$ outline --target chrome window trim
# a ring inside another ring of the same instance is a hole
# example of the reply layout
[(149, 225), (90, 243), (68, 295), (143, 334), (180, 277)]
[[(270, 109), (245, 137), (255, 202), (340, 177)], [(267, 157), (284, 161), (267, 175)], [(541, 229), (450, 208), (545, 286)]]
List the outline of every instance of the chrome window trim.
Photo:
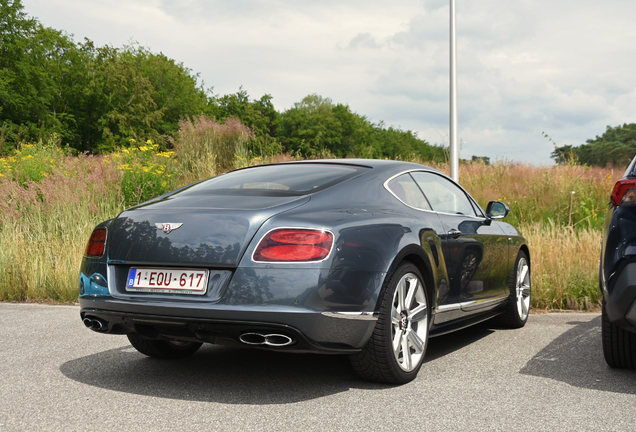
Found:
[[(413, 172), (425, 172), (441, 176), (460, 188), (465, 193), (468, 200), (473, 203), (485, 214), (481, 208), (467, 191), (466, 191), (458, 184), (452, 181), (449, 177), (442, 173), (435, 171), (423, 169), (412, 169), (410, 170), (404, 171), (394, 175), (385, 181), (383, 185), (385, 189), (399, 201), (406, 206), (415, 210), (445, 215), (458, 216), (467, 217), (480, 220), (487, 220), (486, 216), (471, 215), (457, 214), (425, 209), (414, 207), (406, 203), (402, 200), (388, 187), (388, 183), (399, 176)], [(427, 199), (424, 194), (425, 199)]]

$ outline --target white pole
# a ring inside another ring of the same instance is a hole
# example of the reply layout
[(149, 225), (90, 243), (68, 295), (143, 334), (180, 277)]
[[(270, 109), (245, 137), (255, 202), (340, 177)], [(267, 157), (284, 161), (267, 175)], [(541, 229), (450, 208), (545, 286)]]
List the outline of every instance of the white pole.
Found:
[(456, 62), (457, 58), (456, 51), (456, 37), (455, 0), (450, 0), (450, 137), (450, 177), (454, 180), (459, 183), (459, 160), (458, 137), (457, 102), (457, 69)]

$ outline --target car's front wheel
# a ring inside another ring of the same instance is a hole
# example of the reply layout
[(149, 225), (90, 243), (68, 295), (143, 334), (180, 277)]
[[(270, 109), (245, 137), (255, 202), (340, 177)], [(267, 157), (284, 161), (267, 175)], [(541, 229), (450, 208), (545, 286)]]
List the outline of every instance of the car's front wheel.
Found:
[(605, 301), (603, 301), (602, 310), (602, 341), (604, 356), (607, 363), (610, 367), (617, 368), (621, 368), (636, 369), (636, 334), (627, 331), (612, 323), (607, 316)]
[(351, 363), (357, 374), (367, 380), (397, 384), (403, 384), (415, 379), (422, 364), (427, 345), (430, 313), (426, 285), (417, 267), (409, 262), (403, 262), (390, 278), (385, 288), (378, 319), (374, 332), (361, 352), (351, 356)]
[(135, 349), (141, 353), (151, 357), (171, 359), (176, 359), (188, 357), (195, 353), (202, 345), (202, 343), (146, 339), (135, 333), (129, 333), (127, 336), (130, 342)]

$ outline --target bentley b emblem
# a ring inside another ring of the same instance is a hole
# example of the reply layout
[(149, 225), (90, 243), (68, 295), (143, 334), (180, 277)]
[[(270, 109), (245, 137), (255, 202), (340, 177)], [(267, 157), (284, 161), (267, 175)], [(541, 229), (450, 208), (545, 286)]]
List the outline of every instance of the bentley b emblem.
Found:
[(169, 234), (170, 232), (175, 230), (182, 226), (184, 224), (182, 223), (154, 223), (157, 228), (157, 229), (161, 229), (165, 234)]

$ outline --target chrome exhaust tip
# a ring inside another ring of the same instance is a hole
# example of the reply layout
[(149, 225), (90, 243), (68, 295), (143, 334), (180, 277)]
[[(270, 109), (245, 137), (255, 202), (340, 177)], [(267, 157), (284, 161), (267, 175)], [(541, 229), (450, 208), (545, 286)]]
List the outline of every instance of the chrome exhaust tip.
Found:
[(239, 338), (240, 341), (246, 344), (251, 345), (262, 345), (264, 344), (266, 339), (264, 335), (257, 333), (243, 333)]
[(290, 345), (296, 342), (292, 337), (286, 335), (280, 334), (268, 334), (264, 335), (260, 333), (251, 332), (242, 334), (239, 338), (240, 341), (246, 344), (255, 346), (262, 345), (270, 346), (275, 347), (281, 347)]
[(280, 347), (290, 345), (295, 341), (290, 337), (285, 335), (279, 334), (270, 334), (265, 336), (265, 345), (272, 346)]
[(84, 326), (88, 328), (95, 331), (106, 331), (108, 330), (108, 326), (107, 322), (103, 320), (98, 318), (93, 318), (87, 317), (83, 319)]

